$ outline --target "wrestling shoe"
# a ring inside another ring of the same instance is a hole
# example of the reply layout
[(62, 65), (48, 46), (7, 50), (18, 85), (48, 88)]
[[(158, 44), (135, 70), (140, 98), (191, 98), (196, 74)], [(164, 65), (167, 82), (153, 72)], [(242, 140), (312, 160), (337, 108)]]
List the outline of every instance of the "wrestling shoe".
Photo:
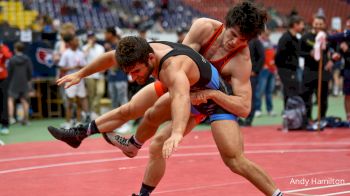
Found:
[(137, 194), (133, 193), (132, 196), (149, 196), (149, 194), (146, 195), (142, 194)]
[(106, 141), (112, 145), (115, 146), (121, 150), (127, 157), (132, 158), (136, 156), (138, 152), (138, 150), (142, 147), (140, 146), (138, 147), (131, 143), (130, 144), (130, 140), (113, 132), (109, 132), (111, 133), (102, 133), (103, 136)]
[(75, 127), (72, 127), (68, 129), (61, 128), (57, 128), (50, 126), (49, 125), (48, 130), (52, 136), (59, 140), (63, 141), (73, 148), (78, 148), (80, 145), (83, 139), (87, 137), (87, 127), (81, 124)]

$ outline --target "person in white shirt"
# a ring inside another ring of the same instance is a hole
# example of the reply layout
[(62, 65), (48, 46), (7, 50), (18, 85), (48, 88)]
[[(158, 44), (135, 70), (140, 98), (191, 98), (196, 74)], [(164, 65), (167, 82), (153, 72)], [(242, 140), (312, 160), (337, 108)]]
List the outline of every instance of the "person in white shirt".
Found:
[[(104, 74), (103, 72), (100, 72), (93, 74), (86, 78), (85, 81), (87, 89), (88, 108), (91, 115), (89, 116), (93, 119), (95, 119), (99, 114), (100, 116), (100, 101), (103, 96), (105, 92), (105, 81)], [(94, 32), (91, 31), (87, 33), (87, 44), (82, 47), (85, 57), (87, 63), (91, 63), (94, 59), (102, 55), (105, 51), (104, 47), (96, 42), (96, 38)]]
[[(72, 36), (68, 39), (67, 37), (67, 44), (69, 45), (69, 49), (68, 49), (63, 53), (61, 58), (59, 62), (60, 71), (65, 75), (70, 74), (76, 72), (81, 68), (86, 65), (85, 57), (83, 52), (79, 48), (79, 41), (76, 36)], [(81, 123), (81, 111), (86, 109), (86, 91), (85, 87), (84, 80), (81, 80), (81, 82), (75, 86), (70, 87), (65, 89), (65, 92), (68, 99), (68, 103), (66, 109), (66, 122), (64, 127), (68, 127), (74, 125), (74, 122), (72, 118), (72, 109), (75, 102), (77, 106), (76, 113), (77, 121)]]

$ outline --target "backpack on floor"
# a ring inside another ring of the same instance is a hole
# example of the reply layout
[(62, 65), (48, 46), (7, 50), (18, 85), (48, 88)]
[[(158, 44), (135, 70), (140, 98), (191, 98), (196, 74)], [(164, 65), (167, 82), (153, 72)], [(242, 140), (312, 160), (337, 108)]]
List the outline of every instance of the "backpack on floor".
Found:
[(307, 121), (305, 104), (302, 98), (298, 96), (295, 96), (288, 98), (282, 117), (283, 117), (283, 129), (286, 130), (297, 130), (304, 129)]

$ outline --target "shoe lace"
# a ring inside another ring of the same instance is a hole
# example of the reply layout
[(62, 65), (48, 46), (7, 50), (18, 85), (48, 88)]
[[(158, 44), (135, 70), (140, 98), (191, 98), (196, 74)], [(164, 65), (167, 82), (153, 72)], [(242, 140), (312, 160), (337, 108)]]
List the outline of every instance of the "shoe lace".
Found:
[(68, 129), (68, 134), (75, 137), (79, 140), (84, 139), (86, 136), (86, 127), (85, 129), (84, 125), (81, 124), (75, 127), (72, 127)]
[(128, 146), (129, 144), (129, 140), (127, 138), (117, 135), (116, 134), (115, 138), (118, 143), (124, 146)]

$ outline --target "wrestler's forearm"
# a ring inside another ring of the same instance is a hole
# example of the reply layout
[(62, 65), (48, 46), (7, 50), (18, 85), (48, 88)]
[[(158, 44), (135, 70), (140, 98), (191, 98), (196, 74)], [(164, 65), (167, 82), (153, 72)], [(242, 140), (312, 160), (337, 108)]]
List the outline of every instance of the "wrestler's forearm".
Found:
[(244, 98), (239, 96), (229, 95), (226, 94), (220, 91), (215, 90), (210, 93), (210, 97), (209, 98), (213, 100), (216, 103), (229, 112), (240, 117), (244, 118), (248, 116), (250, 112), (251, 108), (251, 98)]
[(117, 64), (115, 57), (115, 50), (111, 51), (110, 51), (103, 54), (92, 62), (80, 70), (79, 71), (78, 73), (81, 78), (83, 78), (92, 74), (102, 71), (106, 70), (114, 65), (116, 66)]
[(186, 129), (187, 123), (189, 119), (190, 115), (190, 100), (189, 96), (183, 95), (177, 95), (179, 96), (174, 96), (172, 99), (171, 107), (172, 115), (172, 134), (179, 134), (183, 135)]

